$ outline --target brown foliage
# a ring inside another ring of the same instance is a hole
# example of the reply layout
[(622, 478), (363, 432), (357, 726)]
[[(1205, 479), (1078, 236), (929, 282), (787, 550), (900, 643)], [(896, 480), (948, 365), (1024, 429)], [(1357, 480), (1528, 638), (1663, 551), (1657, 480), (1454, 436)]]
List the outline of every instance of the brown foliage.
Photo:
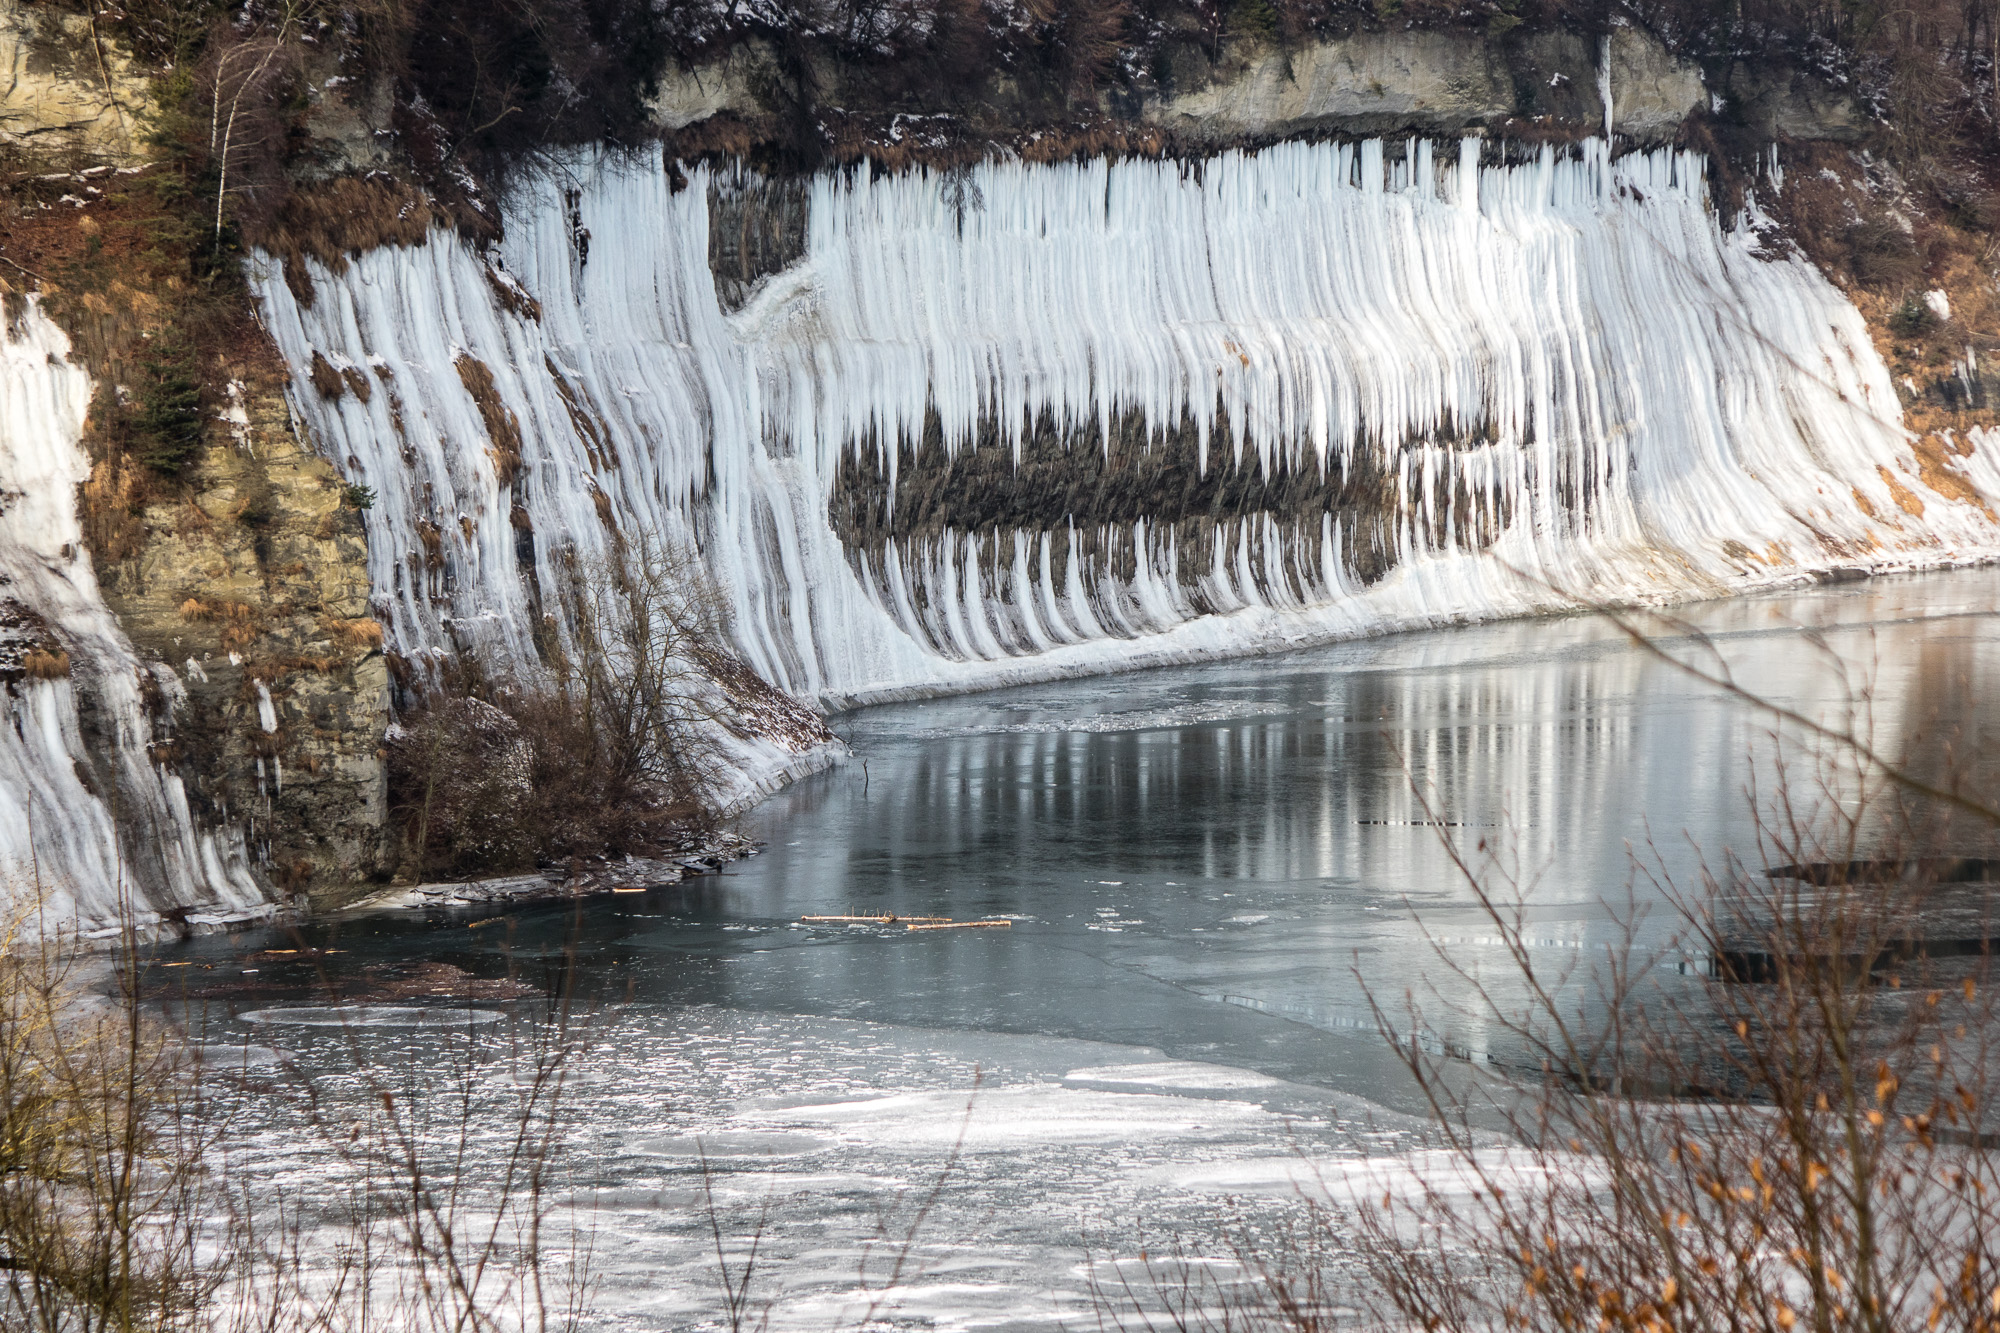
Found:
[(550, 678), (514, 688), (486, 690), (487, 698), (435, 694), (410, 713), (389, 746), (392, 802), (415, 861), (414, 873), (491, 873), (678, 844), (683, 833), (711, 823), (716, 688), (704, 664), (715, 655), (716, 599), (689, 555), (641, 545), (595, 568), (577, 570), (563, 597), (567, 633)]
[(70, 670), (70, 659), (68, 653), (60, 648), (48, 649), (38, 647), (29, 649), (21, 658), (20, 669), (25, 676), (31, 679), (54, 680), (66, 678)]
[(489, 454), (493, 461), (498, 482), (503, 487), (511, 485), (523, 462), (522, 441), (518, 417), (500, 398), (491, 371), (484, 363), (468, 353), (460, 356), (455, 363), (461, 381), (477, 406), (489, 436)]
[(343, 272), (351, 258), (383, 245), (412, 246), (424, 243), (433, 227), (450, 221), (425, 193), (408, 183), (380, 172), (363, 177), (344, 176), (291, 192), (269, 216), (246, 227), (246, 239), (282, 260), (287, 284), (301, 303), (310, 307), (315, 293), (305, 261), (311, 258), (336, 276)]

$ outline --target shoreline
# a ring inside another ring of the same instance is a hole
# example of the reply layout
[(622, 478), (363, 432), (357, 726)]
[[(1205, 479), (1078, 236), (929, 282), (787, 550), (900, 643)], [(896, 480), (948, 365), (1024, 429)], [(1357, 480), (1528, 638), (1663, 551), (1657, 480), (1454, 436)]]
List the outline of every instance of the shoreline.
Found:
[(727, 864), (758, 854), (760, 844), (735, 830), (720, 830), (701, 838), (691, 850), (655, 857), (627, 857), (621, 862), (603, 862), (567, 871), (553, 869), (515, 875), (428, 882), (386, 889), (327, 913), (310, 914), (305, 919), (345, 919), (385, 912), (446, 912), (459, 908), (499, 904), (516, 905), (556, 901), (571, 901), (668, 887), (720, 871)]

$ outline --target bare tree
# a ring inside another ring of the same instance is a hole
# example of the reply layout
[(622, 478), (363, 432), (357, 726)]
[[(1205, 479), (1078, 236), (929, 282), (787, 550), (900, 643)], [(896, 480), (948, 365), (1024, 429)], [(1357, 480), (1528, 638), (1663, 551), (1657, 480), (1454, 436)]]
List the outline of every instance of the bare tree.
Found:
[(210, 113), (207, 149), (217, 177), (213, 229), (215, 245), (220, 246), (225, 226), (225, 209), (232, 187), (233, 174), (255, 153), (275, 154), (283, 128), (276, 121), (273, 103), (285, 82), (296, 74), (300, 53), (299, 40), (306, 25), (318, 16), (315, 0), (282, 0), (272, 16), (243, 24), (219, 23), (210, 38), (202, 75), (203, 93)]
[(415, 874), (439, 866), (458, 873), (491, 872), (676, 843), (712, 825), (733, 701), (723, 681), (736, 681), (745, 671), (721, 649), (723, 603), (692, 550), (649, 540), (619, 546), (601, 559), (568, 558), (557, 594), (564, 631), (547, 636), (547, 673), (525, 681), (460, 684), (461, 694), (442, 689), (406, 717), (389, 744), (392, 793), (416, 859)]
[(692, 814), (703, 810), (714, 785), (718, 729), (722, 724), (721, 699), (708, 663), (717, 654), (726, 605), (692, 549), (645, 538), (622, 544), (602, 560), (572, 565), (573, 577), (564, 594), (572, 641), (555, 663), (557, 692), (575, 708), (600, 764), (621, 788), (656, 791), (672, 805)]
[[(1399, 1021), (1380, 1011), (1434, 1110), (1438, 1135), (1473, 1188), (1470, 1195), (1429, 1186), (1356, 1214), (1386, 1309), (1435, 1329), (1708, 1328), (1782, 1333), (1990, 1327), (2000, 1312), (2000, 1173), (1991, 1155), (1990, 1008), (1984, 895), (1955, 882), (1965, 865), (1911, 854), (1935, 846), (1945, 826), (1837, 753), (1802, 765), (1779, 762), (1774, 789), (1757, 807), (1762, 864), (1729, 859), (1685, 888), (1654, 877), (1680, 928), (1665, 950), (1638, 947), (1636, 915), (1596, 965), (1551, 975), (1530, 948), (1520, 884), (1488, 847), (1452, 847), (1453, 857), (1498, 934), (1526, 1000), (1510, 1001), (1440, 949), (1442, 969), (1507, 1038), (1514, 1056), (1474, 1093), (1407, 1034), (1425, 1020), (1414, 1001)], [(1504, 1140), (1474, 1130), (1481, 1109), (1505, 1128)]]

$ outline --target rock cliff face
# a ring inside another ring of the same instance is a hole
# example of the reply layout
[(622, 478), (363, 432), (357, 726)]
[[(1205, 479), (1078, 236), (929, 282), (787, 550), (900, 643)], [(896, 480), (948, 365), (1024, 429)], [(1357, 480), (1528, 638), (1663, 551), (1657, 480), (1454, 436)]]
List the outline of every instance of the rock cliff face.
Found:
[[(1620, 25), (1601, 41), (1555, 31), (1494, 38), (1459, 31), (1371, 30), (1282, 46), (1252, 39), (1234, 41), (1218, 53), (1194, 38), (1171, 46), (1152, 74), (1097, 98), (1082, 114), (1103, 119), (1094, 132), (1155, 130), (1167, 137), (1154, 143), (1198, 151), (1304, 137), (1478, 131), (1533, 141), (1611, 132), (1638, 146), (1672, 142), (1694, 112), (1724, 105), (1747, 134), (1767, 138), (1854, 140), (1867, 129), (1863, 111), (1848, 92), (1800, 71), (1733, 65), (1712, 80), (1638, 28)], [(872, 87), (827, 64), (811, 71), (820, 104), (865, 122), (835, 149), (891, 157), (932, 135), (943, 146), (953, 134), (1007, 144), (1029, 155), (1070, 149), (1073, 141), (1043, 121), (1076, 121), (1076, 107), (1058, 112), (998, 74), (927, 117), (877, 103)], [(787, 107), (788, 75), (772, 49), (753, 42), (704, 67), (667, 73), (652, 103), (660, 127), (700, 143), (702, 127), (726, 123), (744, 127), (751, 136), (776, 134)]]
[[(332, 464), (295, 433), (273, 350), (247, 317), (187, 367), (202, 383), (195, 450), (165, 474), (134, 456), (128, 426), (158, 339), (172, 340), (177, 306), (194, 298), (185, 274), (159, 268), (164, 224), (150, 193), (146, 139), (149, 73), (84, 15), (0, 2), (0, 141), (37, 188), (13, 191), (0, 223), (1, 285), (16, 342), (56, 323), (69, 335), (22, 357), (47, 356), (83, 389), (75, 420), (60, 426), (50, 408), (7, 405), (49, 431), (47, 450), (73, 452), (85, 473), (68, 483), (87, 570), (52, 585), (109, 614), (103, 627), (76, 612), (41, 616), (39, 633), (75, 667), (53, 694), (18, 675), (7, 680), (8, 704), (23, 716), (63, 717), (47, 753), (13, 755), (14, 781), (0, 781), (0, 806), (38, 835), (4, 838), (11, 892), (37, 851), (87, 847), (71, 918), (100, 926), (127, 890), (142, 925), (198, 924), (301, 891), (328, 902), (355, 891), (381, 868), (387, 819), (382, 738), (388, 719), (388, 681), (379, 628), (369, 617), (364, 517)], [(69, 790), (62, 750), (92, 776), (85, 789)], [(26, 568), (42, 569), (32, 532), (15, 542)], [(6, 381), (11, 397), (40, 392), (26, 371)], [(39, 293), (32, 313), (20, 299), (23, 286)], [(28, 446), (18, 433), (4, 442), (17, 455)], [(105, 850), (100, 821), (120, 833)]]
[(0, 0), (0, 144), (26, 144), (47, 155), (126, 163), (136, 160), (143, 147), (141, 115), (147, 103), (147, 75), (118, 44), (104, 35), (93, 17), (13, 0)]
[[(248, 275), (265, 326), (208, 348), (201, 447), (170, 477), (145, 469), (120, 434), (177, 287), (142, 267), (144, 232), (115, 186), (145, 173), (142, 71), (86, 17), (0, 0), (0, 143), (56, 168), (0, 222), (16, 416), (52, 372), (77, 410), (50, 457), (77, 461), (76, 547), (53, 520), (0, 537), (23, 592), (0, 605), (0, 672), (17, 727), (0, 737), (0, 847), (18, 868), (54, 836), (34, 803), (71, 808), (63, 843), (167, 923), (220, 920), (292, 893), (333, 904), (390, 868), (383, 748), (396, 670), (533, 674), (568, 633), (554, 588), (630, 533), (689, 542), (729, 599), (736, 654), (714, 670), (738, 800), (829, 760), (824, 734), (772, 685), (828, 705), (1259, 648), (1550, 605), (1560, 589), (1608, 598), (1696, 596), (1823, 572), (1983, 559), (2000, 550), (1996, 297), (1973, 241), (1920, 233), (1891, 173), (1849, 149), (1869, 123), (1848, 92), (1790, 69), (1695, 68), (1635, 26), (1606, 34), (1364, 30), (1304, 42), (1169, 40), (1150, 69), (1075, 105), (998, 70), (930, 108), (894, 104), (849, 69), (749, 41), (703, 67), (666, 73), (651, 104), (664, 149), (572, 153), (555, 168), (519, 170), (473, 241), (407, 219), (411, 189), (354, 182), (404, 162), (387, 90), (308, 65), (300, 199), (390, 201), (395, 225), (343, 224), (341, 243), (257, 258)], [(844, 170), (759, 172), (806, 119)], [(1940, 285), (1913, 304), (1855, 275), (1910, 262)], [(1712, 153), (1720, 117), (1755, 163)], [(87, 892), (64, 909), (79, 921), (109, 909)]]
[[(166, 760), (184, 775), (198, 820), (245, 827), (256, 873), (278, 891), (308, 891), (323, 904), (353, 892), (383, 865), (387, 811), (382, 736), (389, 719), (389, 682), (379, 626), (370, 618), (364, 519), (330, 462), (300, 442), (277, 386), (266, 376), (243, 386), (195, 470), (200, 482), (183, 494), (156, 496), (124, 514), (126, 543), (98, 566), (105, 599), (141, 655), (174, 670), (184, 690)], [(114, 484), (101, 464), (95, 485)]]
[[(66, 436), (26, 370), (5, 382), (10, 421), (49, 432), (45, 448), (77, 459), (73, 476), (41, 471), (29, 485), (64, 485), (80, 538), (31, 539), (45, 522), (16, 539), (19, 593), (37, 642), (72, 664), (61, 699), (41, 700), (31, 670), (5, 678), (10, 704), (23, 718), (55, 708), (71, 759), (96, 774), (81, 791), (67, 791), (60, 749), (41, 759), (14, 756), (19, 782), (0, 781), (0, 806), (38, 835), (5, 851), (18, 902), (22, 864), (71, 840), (98, 847), (96, 825), (85, 807), (101, 806), (120, 836), (73, 873), (99, 887), (70, 887), (77, 922), (95, 928), (116, 917), (119, 883), (126, 881), (141, 926), (224, 918), (255, 902), (306, 892), (325, 903), (354, 892), (381, 867), (387, 826), (381, 740), (389, 715), (381, 630), (369, 617), (365, 529), (331, 463), (300, 444), (265, 355), (247, 357), (228, 381), (233, 391), (181, 481), (162, 484), (105, 443), (121, 363), (105, 342), (82, 339), (52, 349), (27, 341), (14, 359), (45, 358), (84, 386)], [(81, 551), (86, 571), (52, 584), (63, 595), (39, 594), (47, 540)], [(116, 319), (81, 309), (69, 323), (99, 337)], [(10, 337), (33, 340), (50, 322), (39, 306)], [(15, 431), (5, 447), (20, 456), (31, 437)], [(72, 292), (56, 289), (43, 300), (69, 306)], [(87, 368), (105, 376), (94, 396)]]
[(91, 469), (80, 446), (89, 377), (68, 359), (69, 343), (34, 300), (16, 306), (0, 341), (0, 593), (0, 689), (4, 689), (5, 730), (0, 732), (0, 901), (10, 929), (49, 928), (115, 936), (125, 920), (141, 928), (234, 921), (268, 910), (264, 888), (252, 874), (242, 825), (195, 818), (186, 782), (172, 758), (182, 686), (173, 669), (141, 658), (103, 600), (79, 515), (79, 489)]
[[(1840, 570), (1905, 568), (1990, 557), (2000, 534), (1983, 496), (2000, 488), (1988, 434), (1926, 463), (1900, 424), (1896, 393), (1859, 310), (1756, 220), (1755, 199), (1783, 192), (1772, 170), (1758, 180), (1738, 227), (1722, 229), (1700, 155), (1662, 149), (1612, 158), (1601, 138), (1520, 154), (1474, 138), (1289, 145), (1180, 162), (995, 163), (956, 173), (820, 173), (797, 190), (641, 158), (583, 154), (518, 182), (500, 244), (483, 250), (438, 234), (422, 247), (371, 251), (337, 274), (308, 260), (312, 305), (274, 270), (258, 286), (293, 377), (293, 401), (357, 481), (390, 497), (371, 536), (376, 588), (391, 640), (402, 650), (532, 666), (561, 611), (537, 595), (620, 533), (687, 534), (722, 587), (739, 651), (764, 679), (828, 705), (1199, 657), (1567, 603), (1698, 596)], [(395, 398), (312, 393), (312, 366), (372, 373)]]

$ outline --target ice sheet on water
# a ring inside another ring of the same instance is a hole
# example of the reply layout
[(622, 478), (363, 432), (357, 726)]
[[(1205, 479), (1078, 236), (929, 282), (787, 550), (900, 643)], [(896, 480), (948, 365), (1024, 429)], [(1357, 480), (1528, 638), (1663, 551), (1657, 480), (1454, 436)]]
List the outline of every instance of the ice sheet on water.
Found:
[(1070, 1070), (1065, 1076), (1067, 1080), (1081, 1082), (1140, 1085), (1186, 1090), (1224, 1090), (1272, 1088), (1280, 1086), (1280, 1080), (1239, 1068), (1198, 1062), (1165, 1061), (1160, 1062), (1089, 1067)]
[(1040, 1145), (1139, 1144), (1155, 1140), (1194, 1140), (1236, 1134), (1253, 1122), (1278, 1119), (1254, 1103), (1185, 1098), (1149, 1093), (1101, 1092), (1050, 1084), (915, 1092), (791, 1109), (783, 1114), (788, 1122), (823, 1125), (845, 1141), (890, 1150), (947, 1148), (959, 1143), (968, 1151), (1009, 1150)]
[[(1297, 1144), (1328, 1162), (1358, 1148), (1328, 1113), (1352, 1102), (1221, 1065), (1170, 1061), (1145, 1048), (1027, 1035), (951, 1031), (708, 1008), (637, 1006), (605, 1018), (574, 1068), (597, 1077), (580, 1093), (590, 1109), (567, 1130), (563, 1162), (582, 1182), (577, 1219), (589, 1231), (599, 1285), (594, 1318), (637, 1332), (703, 1327), (719, 1313), (710, 1207), (733, 1254), (764, 1218), (755, 1317), (769, 1301), (773, 1331), (852, 1327), (872, 1304), (883, 1318), (922, 1320), (937, 1330), (1048, 1330), (1092, 1324), (1078, 1268), (1088, 1252), (1137, 1248), (1138, 1222), (1222, 1241), (1214, 1194), (1171, 1175), (1241, 1160), (1276, 1160)], [(235, 1143), (273, 1175), (308, 1190), (333, 1172), (283, 1095), (232, 1083), (216, 1094), (234, 1109)], [(302, 1068), (340, 1068), (349, 1046), (334, 1029), (294, 1028)], [(413, 1071), (434, 1067), (447, 1034), (434, 1028), (389, 1029)], [(924, 1201), (942, 1181), (892, 1290), (882, 1290), (894, 1256), (879, 1241), (884, 1222), (899, 1248)], [(506, 1133), (480, 1138), (464, 1179), (474, 1189), (501, 1169)], [(478, 1104), (500, 1126), (515, 1102), (497, 1081)], [(1248, 1200), (1256, 1210), (1298, 1206), (1276, 1193)], [(1074, 1070), (1109, 1076), (1093, 1087), (1065, 1081)], [(692, 1148), (709, 1147), (706, 1171)]]
[(1105, 734), (1174, 729), (1223, 722), (1284, 715), (1297, 711), (1290, 705), (1277, 701), (1243, 700), (1192, 700), (1151, 708), (1108, 711), (1080, 716), (1055, 712), (1023, 720), (992, 719), (969, 721), (962, 725), (912, 729), (897, 733), (913, 740), (950, 739), (974, 735), (1074, 733)]
[(241, 1021), (258, 1024), (345, 1028), (460, 1028), (497, 1023), (505, 1016), (492, 1010), (436, 1007), (360, 1005), (278, 1007), (248, 1011), (238, 1016)]
[(289, 1061), (292, 1057), (290, 1053), (282, 1049), (265, 1045), (212, 1042), (193, 1045), (187, 1048), (188, 1057), (206, 1070), (225, 1071), (268, 1066)]
[(1351, 1154), (1333, 1157), (1303, 1153), (1174, 1166), (1147, 1173), (1147, 1182), (1181, 1189), (1239, 1196), (1251, 1194), (1309, 1199), (1329, 1205), (1355, 1205), (1389, 1194), (1414, 1203), (1426, 1196), (1469, 1200), (1496, 1184), (1513, 1196), (1532, 1196), (1545, 1191), (1558, 1174), (1572, 1181), (1596, 1181), (1602, 1172), (1585, 1157), (1558, 1154), (1546, 1159), (1527, 1149), (1497, 1145), (1478, 1150), (1475, 1164), (1453, 1152), (1427, 1148), (1362, 1157)]
[(635, 1141), (628, 1146), (634, 1151), (671, 1157), (719, 1159), (723, 1158), (796, 1156), (821, 1152), (836, 1146), (834, 1139), (812, 1135), (779, 1131), (739, 1130), (721, 1130), (710, 1133), (660, 1137)]

